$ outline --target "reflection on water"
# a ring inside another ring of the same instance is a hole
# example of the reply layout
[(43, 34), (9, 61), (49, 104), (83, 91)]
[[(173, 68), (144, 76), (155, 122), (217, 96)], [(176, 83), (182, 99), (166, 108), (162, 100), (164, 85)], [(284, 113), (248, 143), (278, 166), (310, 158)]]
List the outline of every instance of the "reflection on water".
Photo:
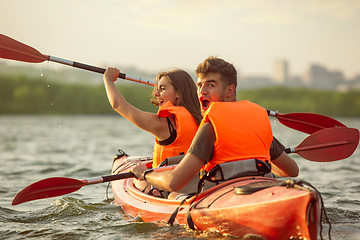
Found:
[[(83, 179), (110, 174), (112, 160), (119, 147), (131, 155), (152, 156), (153, 136), (136, 127), (119, 116), (81, 116), (0, 116), (0, 182), (0, 239), (20, 239), (34, 237), (45, 239), (111, 239), (115, 238), (154, 239), (230, 239), (215, 233), (197, 233), (180, 226), (170, 227), (163, 223), (144, 223), (137, 219), (132, 219), (124, 214), (106, 198), (107, 184), (98, 184), (86, 186), (75, 192), (61, 197), (40, 200), (13, 206), (11, 202), (16, 193), (29, 184), (45, 178), (58, 176)], [(360, 179), (359, 172), (360, 152), (358, 149), (350, 158), (341, 161), (322, 163), (308, 161), (296, 154), (291, 155), (299, 164), (301, 173), (298, 177), (311, 183), (322, 193), (327, 211), (333, 225), (332, 238), (360, 239), (359, 229), (360, 225)], [(308, 135), (285, 127), (272, 118), (274, 135), (287, 147), (295, 147)], [(339, 120), (349, 127), (360, 128), (360, 119), (350, 118)], [(110, 188), (107, 195), (112, 199), (112, 193)]]

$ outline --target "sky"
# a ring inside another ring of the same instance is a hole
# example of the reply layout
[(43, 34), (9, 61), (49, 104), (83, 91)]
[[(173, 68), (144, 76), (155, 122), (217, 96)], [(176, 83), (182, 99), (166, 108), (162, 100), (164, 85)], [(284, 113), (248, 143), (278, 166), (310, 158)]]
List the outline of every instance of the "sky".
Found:
[[(134, 1), (118, 0), (30, 0), (0, 0), (0, 33), (8, 36), (33, 47), (44, 54), (101, 67), (114, 66), (119, 68), (133, 66), (148, 72), (156, 72), (180, 68), (193, 73), (198, 64), (211, 55), (220, 57), (234, 64), (241, 76), (274, 76), (274, 62), (279, 59), (288, 61), (290, 75), (302, 75), (308, 70), (310, 64), (319, 64), (331, 71), (342, 71), (347, 79), (360, 74), (360, 1), (354, 0), (221, 0), (138, 0)], [(42, 67), (59, 68), (59, 63), (41, 63)]]

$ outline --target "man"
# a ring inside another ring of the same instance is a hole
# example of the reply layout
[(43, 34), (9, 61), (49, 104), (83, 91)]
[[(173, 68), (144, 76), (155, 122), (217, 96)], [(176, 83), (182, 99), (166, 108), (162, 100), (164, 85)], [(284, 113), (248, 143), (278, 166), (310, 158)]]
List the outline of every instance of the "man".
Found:
[[(131, 170), (138, 179), (145, 180), (155, 187), (168, 191), (177, 191), (181, 189), (194, 177), (198, 174), (200, 170), (207, 172), (211, 170), (215, 165), (222, 163), (249, 159), (270, 160), (269, 150), (273, 139), (270, 122), (268, 118), (266, 110), (258, 105), (247, 101), (236, 101), (236, 96), (237, 74), (233, 65), (219, 58), (214, 57), (210, 57), (199, 65), (196, 71), (198, 78), (197, 84), (198, 92), (198, 96), (203, 110), (205, 111), (203, 120), (186, 155), (174, 170), (160, 172), (146, 171), (145, 165), (139, 165)], [(298, 167), (294, 160), (281, 151), (280, 156), (273, 158), (272, 162), (277, 166), (272, 170), (279, 176), (298, 176)], [(278, 142), (274, 140), (273, 147), (280, 148)]]

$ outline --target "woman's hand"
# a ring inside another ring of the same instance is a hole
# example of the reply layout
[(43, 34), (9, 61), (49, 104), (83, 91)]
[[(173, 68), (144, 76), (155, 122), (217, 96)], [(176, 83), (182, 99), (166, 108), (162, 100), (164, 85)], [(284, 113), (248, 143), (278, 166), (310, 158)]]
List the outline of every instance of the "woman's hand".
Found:
[(105, 72), (103, 77), (104, 81), (108, 81), (115, 82), (117, 79), (119, 75), (120, 71), (116, 68), (108, 67)]

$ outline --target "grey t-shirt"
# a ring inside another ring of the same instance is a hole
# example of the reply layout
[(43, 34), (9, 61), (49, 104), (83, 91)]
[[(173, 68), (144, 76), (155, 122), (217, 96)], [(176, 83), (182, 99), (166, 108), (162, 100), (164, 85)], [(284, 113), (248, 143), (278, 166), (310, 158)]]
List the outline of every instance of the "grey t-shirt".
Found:
[[(208, 122), (203, 125), (200, 128), (197, 132), (188, 151), (188, 152), (193, 154), (202, 159), (207, 163), (211, 160), (213, 153), (214, 143), (216, 139), (214, 129), (211, 123), (212, 122)], [(271, 161), (279, 157), (285, 148), (274, 136), (270, 147), (270, 151)]]

